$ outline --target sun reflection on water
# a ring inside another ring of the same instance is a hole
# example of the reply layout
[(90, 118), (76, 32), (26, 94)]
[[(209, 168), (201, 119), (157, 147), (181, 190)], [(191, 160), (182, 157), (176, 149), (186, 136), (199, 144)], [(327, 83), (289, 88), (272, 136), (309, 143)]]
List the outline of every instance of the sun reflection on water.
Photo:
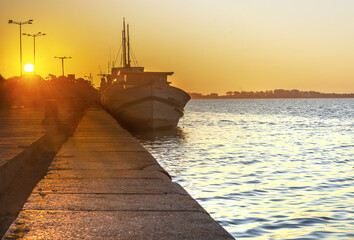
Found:
[(352, 203), (354, 188), (353, 177), (354, 143), (353, 113), (354, 99), (278, 99), (274, 100), (192, 100), (187, 106), (185, 114), (185, 129), (181, 128), (184, 138), (177, 135), (161, 136), (151, 139), (139, 138), (145, 147), (157, 158), (160, 163), (172, 176), (174, 181), (179, 183), (219, 222), (234, 236), (240, 239), (345, 239), (354, 238), (352, 217), (353, 212)]

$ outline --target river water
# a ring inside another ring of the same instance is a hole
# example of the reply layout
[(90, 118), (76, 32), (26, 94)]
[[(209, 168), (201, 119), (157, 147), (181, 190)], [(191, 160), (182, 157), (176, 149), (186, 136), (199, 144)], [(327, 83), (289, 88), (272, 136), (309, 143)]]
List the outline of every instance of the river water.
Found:
[(191, 100), (186, 106), (184, 119), (180, 120), (179, 127), (176, 131), (138, 136), (139, 140), (171, 175), (173, 179), (184, 187), (211, 215), (217, 221), (237, 239), (354, 239), (354, 99), (266, 99), (253, 100), (243, 99), (241, 100)]

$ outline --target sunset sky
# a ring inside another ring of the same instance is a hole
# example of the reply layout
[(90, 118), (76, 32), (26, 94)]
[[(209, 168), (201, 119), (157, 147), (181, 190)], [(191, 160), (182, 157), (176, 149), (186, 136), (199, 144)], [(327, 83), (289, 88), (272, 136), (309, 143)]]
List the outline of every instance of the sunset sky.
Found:
[[(44, 77), (50, 74), (61, 75), (61, 62), (53, 56), (69, 56), (73, 58), (65, 61), (65, 73), (72, 73), (79, 77), (84, 77), (92, 73), (97, 87), (100, 81), (98, 75), (100, 66), (103, 72), (107, 72), (108, 62), (115, 59), (121, 43), (122, 20), (124, 16), (131, 27), (130, 35), (132, 47), (140, 65), (151, 71), (175, 71), (171, 78), (173, 85), (181, 88), (188, 92), (216, 93), (223, 94), (227, 91), (251, 91), (268, 90), (280, 88), (345, 93), (354, 93), (354, 0), (151, 0), (0, 0), (0, 73), (6, 78), (20, 74), (19, 63), (19, 25), (8, 24), (9, 19), (16, 21), (34, 20), (32, 25), (23, 25), (22, 32), (32, 34), (40, 31), (48, 35), (36, 38), (36, 72)], [(23, 36), (23, 64), (33, 63), (33, 37)]]

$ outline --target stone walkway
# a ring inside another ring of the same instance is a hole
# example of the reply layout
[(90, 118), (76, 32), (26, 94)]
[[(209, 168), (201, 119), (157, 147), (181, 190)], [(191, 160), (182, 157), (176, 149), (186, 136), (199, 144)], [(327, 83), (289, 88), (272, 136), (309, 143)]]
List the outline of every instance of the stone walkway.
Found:
[(6, 188), (11, 181), (18, 168), (22, 163), (20, 161), (31, 153), (24, 151), (29, 149), (32, 144), (40, 139), (45, 133), (41, 123), (44, 117), (44, 108), (13, 108), (11, 109), (0, 109), (0, 193)]
[(46, 177), (39, 182), (18, 217), (7, 232), (5, 239), (24, 237), (26, 239), (132, 239), (235, 239), (215, 221), (208, 214), (182, 187), (171, 181), (168, 175), (148, 152), (125, 130), (117, 124), (115, 120), (101, 108), (90, 108), (86, 112), (74, 134), (64, 145), (54, 160)]

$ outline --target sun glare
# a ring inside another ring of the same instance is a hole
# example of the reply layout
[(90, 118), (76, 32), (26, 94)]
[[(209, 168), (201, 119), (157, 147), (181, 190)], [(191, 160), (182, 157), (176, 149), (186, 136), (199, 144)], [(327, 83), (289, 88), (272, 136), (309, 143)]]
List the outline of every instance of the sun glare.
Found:
[(33, 72), (34, 71), (34, 67), (33, 64), (29, 63), (27, 63), (26, 65), (25, 63), (24, 70), (26, 72)]

